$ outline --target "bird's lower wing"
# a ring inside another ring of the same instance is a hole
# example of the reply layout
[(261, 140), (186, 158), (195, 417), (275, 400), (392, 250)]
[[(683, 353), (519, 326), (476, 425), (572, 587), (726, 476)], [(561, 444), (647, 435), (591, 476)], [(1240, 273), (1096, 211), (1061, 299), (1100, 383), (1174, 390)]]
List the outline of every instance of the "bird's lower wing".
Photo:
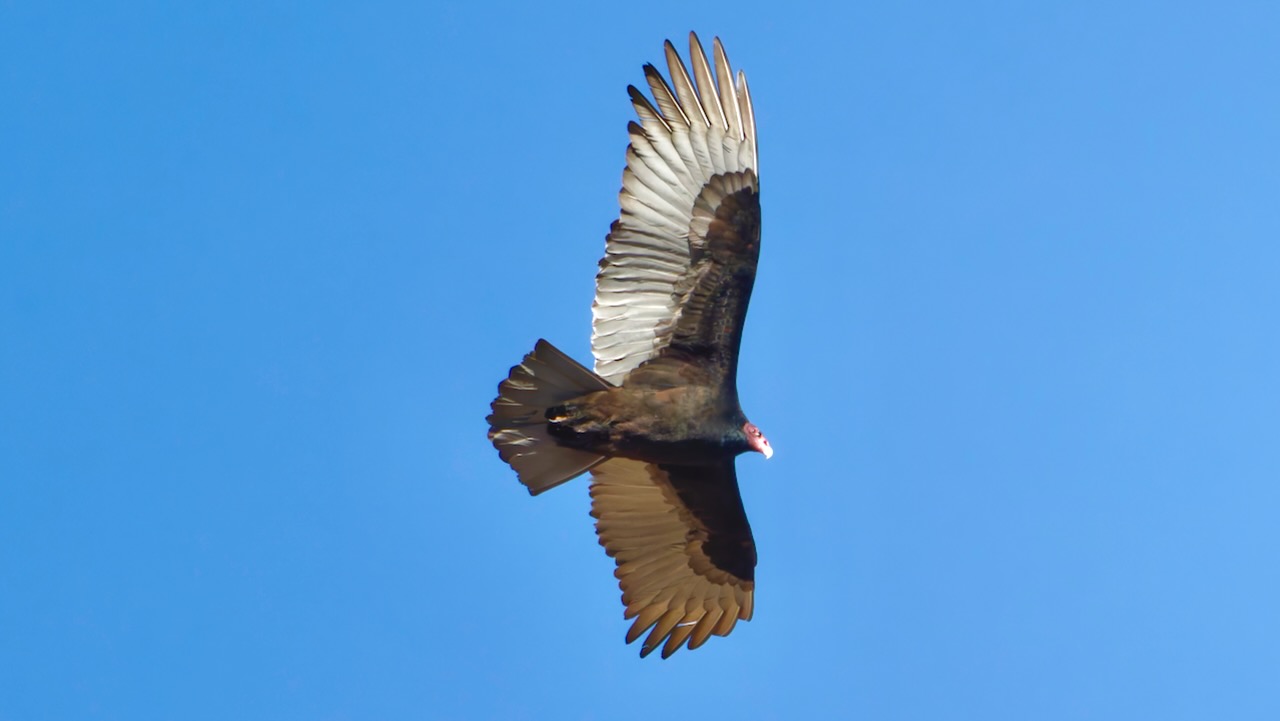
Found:
[(636, 618), (626, 637), (629, 644), (649, 630), (640, 655), (646, 656), (661, 644), (664, 659), (686, 644), (691, 650), (703, 644), (712, 635), (727, 635), (738, 622), (752, 617), (756, 551), (738, 490), (733, 460), (711, 466), (658, 465), (616, 457), (592, 469), (592, 510), (601, 544), (618, 565), (615, 574), (622, 590), (626, 619)]

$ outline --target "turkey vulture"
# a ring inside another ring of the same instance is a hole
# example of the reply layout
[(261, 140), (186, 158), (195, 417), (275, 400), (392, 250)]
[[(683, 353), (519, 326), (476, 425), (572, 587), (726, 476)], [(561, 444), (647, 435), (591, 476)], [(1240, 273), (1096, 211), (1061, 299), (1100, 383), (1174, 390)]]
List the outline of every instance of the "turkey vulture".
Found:
[(592, 339), (595, 373), (541, 339), (501, 384), (488, 421), (490, 441), (534, 496), (590, 470), (592, 508), (600, 543), (614, 560), (627, 619), (635, 619), (626, 637), (628, 644), (649, 630), (640, 654), (643, 658), (660, 645), (664, 659), (684, 645), (697, 649), (713, 634), (723, 636), (752, 615), (756, 550), (735, 477), (735, 456), (750, 450), (771, 457), (769, 441), (741, 410), (736, 387), (737, 356), (759, 253), (760, 225), (755, 121), (744, 74), (734, 77), (718, 37), (713, 43), (715, 75), (696, 35), (690, 33), (691, 77), (670, 41), (664, 43), (671, 83), (651, 64), (643, 68), (653, 101), (632, 86), (627, 89), (641, 123), (631, 122), (620, 200), (621, 216), (611, 225), (596, 281)]

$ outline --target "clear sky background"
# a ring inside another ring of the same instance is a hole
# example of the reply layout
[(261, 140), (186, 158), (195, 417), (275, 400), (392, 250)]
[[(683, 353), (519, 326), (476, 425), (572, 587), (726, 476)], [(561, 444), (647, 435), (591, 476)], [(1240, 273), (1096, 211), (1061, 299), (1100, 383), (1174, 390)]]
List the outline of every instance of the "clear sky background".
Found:
[[(1275, 3), (977, 3), (429, 3), (0, 3), (0, 719), (370, 719), (1211, 719), (1280, 719), (1280, 11)], [(584, 479), (533, 500), (487, 442), (484, 418), (498, 382), (540, 336), (587, 361), (594, 272), (615, 207), (631, 110), (623, 89), (690, 30), (721, 38), (752, 84), (761, 141), (764, 248), (742, 354), (742, 403), (778, 451), (739, 459), (743, 494), (760, 550), (755, 620), (665, 662), (628, 647), (611, 563), (595, 542)]]

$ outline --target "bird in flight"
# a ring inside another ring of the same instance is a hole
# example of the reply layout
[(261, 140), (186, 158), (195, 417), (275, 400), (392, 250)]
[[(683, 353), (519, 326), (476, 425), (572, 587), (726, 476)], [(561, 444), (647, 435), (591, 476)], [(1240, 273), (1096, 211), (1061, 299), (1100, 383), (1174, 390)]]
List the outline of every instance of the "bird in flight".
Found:
[(489, 417), (489, 438), (533, 496), (590, 471), (592, 510), (599, 541), (615, 562), (626, 619), (635, 619), (625, 638), (629, 644), (648, 632), (639, 654), (643, 657), (660, 647), (664, 659), (683, 646), (692, 649), (752, 618), (756, 549), (738, 488), (734, 458), (750, 450), (771, 457), (771, 444), (741, 409), (736, 385), (738, 351), (760, 250), (760, 216), (756, 129), (745, 74), (734, 75), (718, 37), (710, 61), (696, 35), (691, 33), (688, 70), (670, 41), (664, 43), (669, 79), (651, 64), (643, 67), (651, 99), (633, 86), (627, 88), (640, 123), (631, 122), (620, 200), (621, 214), (611, 227), (596, 279), (592, 332), (593, 372), (541, 339), (501, 383)]

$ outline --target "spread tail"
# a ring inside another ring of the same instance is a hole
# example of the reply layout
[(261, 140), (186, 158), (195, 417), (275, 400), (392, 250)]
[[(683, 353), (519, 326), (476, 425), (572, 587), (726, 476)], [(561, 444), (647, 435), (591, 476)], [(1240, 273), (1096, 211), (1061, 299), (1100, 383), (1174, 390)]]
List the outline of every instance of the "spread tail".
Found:
[(486, 419), (490, 425), (489, 436), (501, 458), (515, 470), (520, 480), (534, 496), (573, 478), (607, 459), (608, 457), (560, 446), (547, 431), (546, 409), (583, 394), (612, 387), (609, 383), (544, 340), (539, 340), (534, 348), (499, 386), (499, 394), (492, 404), (492, 414)]

